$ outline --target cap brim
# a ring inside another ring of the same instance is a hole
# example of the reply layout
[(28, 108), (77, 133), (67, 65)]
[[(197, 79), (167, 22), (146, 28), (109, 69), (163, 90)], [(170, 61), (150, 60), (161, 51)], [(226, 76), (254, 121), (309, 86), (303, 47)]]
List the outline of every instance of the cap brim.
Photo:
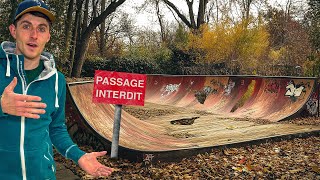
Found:
[(53, 14), (49, 11), (46, 9), (39, 6), (35, 6), (37, 7), (31, 7), (26, 9), (20, 13), (15, 17), (15, 20), (24, 14), (30, 12), (34, 11), (43, 13), (43, 14), (47, 16), (51, 22), (54, 22), (55, 18)]

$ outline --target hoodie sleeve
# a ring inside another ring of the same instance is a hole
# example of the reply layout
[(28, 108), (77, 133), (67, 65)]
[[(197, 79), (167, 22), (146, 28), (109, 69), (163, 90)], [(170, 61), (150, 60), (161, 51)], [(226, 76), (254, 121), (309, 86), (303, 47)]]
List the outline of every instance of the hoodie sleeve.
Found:
[(59, 73), (59, 88), (63, 89), (60, 92), (59, 97), (59, 106), (55, 113), (54, 113), (52, 117), (52, 121), (50, 125), (50, 137), (53, 144), (60, 153), (67, 158), (72, 159), (76, 164), (82, 155), (83, 156), (86, 153), (80, 149), (71, 139), (67, 130), (67, 128), (65, 124), (65, 112), (66, 90), (66, 83), (65, 79), (63, 75)]

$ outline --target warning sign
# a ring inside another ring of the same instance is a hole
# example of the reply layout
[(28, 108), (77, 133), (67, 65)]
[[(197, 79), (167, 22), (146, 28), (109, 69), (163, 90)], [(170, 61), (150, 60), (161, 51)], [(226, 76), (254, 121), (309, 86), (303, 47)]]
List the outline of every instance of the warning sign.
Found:
[(94, 79), (93, 102), (96, 103), (103, 103), (129, 105), (135, 105), (144, 106), (145, 93), (146, 85), (146, 75), (140, 74), (128, 73), (109, 71), (96, 70)]

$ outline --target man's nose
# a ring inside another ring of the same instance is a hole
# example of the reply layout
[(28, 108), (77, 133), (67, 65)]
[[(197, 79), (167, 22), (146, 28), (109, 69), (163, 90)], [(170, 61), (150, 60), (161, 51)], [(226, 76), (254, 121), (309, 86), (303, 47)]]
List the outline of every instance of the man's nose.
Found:
[(38, 36), (38, 34), (37, 29), (33, 28), (34, 29), (31, 29), (30, 37), (34, 38), (35, 40)]

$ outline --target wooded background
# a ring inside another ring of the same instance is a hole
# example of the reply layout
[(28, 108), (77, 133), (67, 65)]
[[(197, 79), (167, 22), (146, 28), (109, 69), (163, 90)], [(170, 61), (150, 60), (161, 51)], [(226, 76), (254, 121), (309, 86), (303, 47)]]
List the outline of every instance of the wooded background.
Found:
[[(138, 4), (131, 0), (45, 0), (57, 17), (51, 29), (51, 40), (47, 46), (46, 50), (54, 54), (59, 70), (69, 77), (93, 76), (95, 69), (113, 70), (139, 73), (192, 74), (242, 74), (276, 76), (280, 75), (301, 76), (319, 76), (320, 58), (320, 0), (282, 0), (282, 5), (277, 5), (274, 0), (182, 0), (178, 1), (160, 0), (146, 0), (142, 3)], [(12, 22), (17, 4), (22, 1), (14, 0), (1, 0), (0, 5), (0, 41), (14, 41), (8, 32), (8, 27)], [(156, 17), (155, 28), (137, 25), (136, 21), (126, 9), (130, 7), (138, 13), (145, 13)], [(169, 11), (174, 20), (166, 18)]]

